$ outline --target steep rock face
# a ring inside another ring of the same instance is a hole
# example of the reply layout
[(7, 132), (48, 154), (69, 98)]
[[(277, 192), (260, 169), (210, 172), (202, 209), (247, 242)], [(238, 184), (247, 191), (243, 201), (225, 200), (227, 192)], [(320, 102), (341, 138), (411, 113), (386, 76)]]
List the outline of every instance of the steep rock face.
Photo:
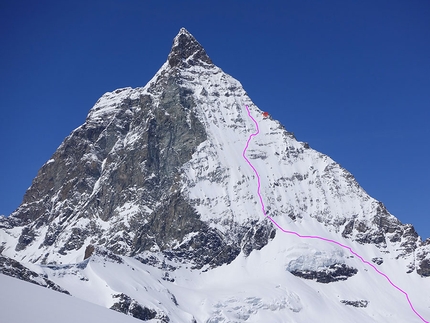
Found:
[(206, 53), (204, 49), (198, 42), (185, 28), (181, 28), (178, 34), (175, 38), (173, 44), (172, 49), (168, 57), (168, 62), (171, 68), (176, 67), (185, 68), (196, 65), (201, 65), (202, 62), (209, 65), (213, 65), (212, 61)]
[[(14, 232), (19, 238), (14, 248), (16, 252), (32, 250), (32, 254), (27, 260), (44, 264), (58, 262), (52, 255), (54, 251), (65, 257), (77, 250), (84, 250), (88, 244), (102, 245), (119, 254), (135, 255), (148, 250), (165, 252), (168, 257), (184, 257), (200, 268), (205, 265), (216, 266), (234, 259), (241, 249), (241, 241), (247, 231), (244, 243), (249, 254), (254, 244), (250, 242), (249, 226), (232, 223), (234, 236), (227, 236), (217, 228), (210, 228), (192, 206), (188, 197), (183, 190), (182, 168), (192, 157), (201, 143), (207, 141), (206, 129), (197, 116), (197, 105), (193, 96), (194, 90), (183, 86), (185, 78), (180, 71), (196, 65), (211, 68), (215, 68), (202, 47), (186, 30), (182, 29), (174, 41), (168, 61), (145, 87), (136, 89), (125, 88), (103, 95), (89, 112), (86, 122), (67, 137), (51, 158), (40, 170), (24, 197), (22, 205), (6, 221), (19, 232)], [(256, 248), (261, 248), (269, 239), (258, 237)]]
[[(113, 295), (113, 298), (117, 300), (114, 305), (111, 306), (110, 309), (129, 315), (141, 320), (146, 321), (156, 318), (157, 312), (141, 305), (137, 301), (122, 293), (120, 294)], [(168, 322), (170, 321), (164, 318), (163, 322)]]
[[(42, 167), (32, 185), (24, 197), (24, 204), (13, 215), (22, 220), (31, 222), (33, 228), (52, 223), (54, 219), (59, 219), (58, 225), (45, 236), (45, 245), (51, 245), (55, 240), (55, 233), (62, 229), (62, 224), (72, 218), (76, 220), (82, 217), (89, 219), (98, 218), (106, 222), (120, 213), (122, 207), (131, 207), (132, 203), (143, 200), (145, 208), (164, 209), (167, 203), (174, 203), (168, 194), (175, 191), (178, 175), (178, 168), (190, 158), (197, 145), (205, 140), (205, 131), (192, 112), (193, 103), (171, 80), (167, 80), (167, 86), (163, 92), (157, 109), (153, 109), (150, 96), (142, 96), (135, 100), (126, 100), (108, 122), (98, 119), (98, 115), (87, 121), (85, 125), (75, 130), (58, 149), (49, 162)], [(31, 228), (25, 227), (22, 234), (23, 238), (18, 249), (25, 248), (34, 238)], [(138, 227), (143, 225), (137, 218), (133, 218), (133, 226)], [(87, 232), (75, 232), (74, 236), (87, 237)], [(176, 194), (176, 201), (181, 195)], [(91, 233), (98, 230), (94, 228)]]

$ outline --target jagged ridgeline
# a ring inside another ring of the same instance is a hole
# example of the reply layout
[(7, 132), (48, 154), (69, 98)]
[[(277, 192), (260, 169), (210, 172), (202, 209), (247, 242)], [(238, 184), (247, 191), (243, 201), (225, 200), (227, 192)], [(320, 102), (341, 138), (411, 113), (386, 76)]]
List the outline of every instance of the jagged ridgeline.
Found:
[[(306, 143), (300, 142), (277, 121), (264, 115), (253, 103), (240, 83), (214, 64), (198, 41), (183, 27), (175, 38), (166, 62), (144, 87), (119, 89), (104, 94), (89, 112), (85, 122), (71, 133), (38, 172), (18, 209), (9, 216), (0, 218), (1, 272), (72, 294), (138, 318), (155, 322), (236, 322), (272, 318), (272, 322), (288, 319), (303, 322), (325, 321), (338, 322), (349, 316), (349, 322), (393, 322), (392, 313), (401, 323), (415, 319), (402, 295), (398, 296), (392, 288), (345, 251), (322, 242), (306, 241), (279, 231), (262, 213), (256, 193), (256, 176), (241, 155), (249, 136), (256, 129), (247, 114), (246, 105), (259, 124), (260, 134), (254, 137), (246, 153), (261, 176), (261, 192), (268, 214), (284, 228), (306, 235), (317, 235), (349, 245), (385, 272), (418, 291), (424, 286), (430, 288), (430, 239), (422, 241), (411, 224), (403, 224), (363, 190), (352, 175), (329, 157), (314, 150)], [(419, 292), (413, 297), (422, 311), (430, 302), (430, 297)], [(313, 310), (324, 293), (325, 315)], [(221, 282), (214, 287), (207, 284), (211, 281)]]

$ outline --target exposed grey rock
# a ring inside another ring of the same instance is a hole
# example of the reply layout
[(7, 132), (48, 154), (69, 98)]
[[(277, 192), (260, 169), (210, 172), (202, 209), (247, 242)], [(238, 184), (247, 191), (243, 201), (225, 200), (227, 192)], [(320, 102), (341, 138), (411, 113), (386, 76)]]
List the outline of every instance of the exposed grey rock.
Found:
[(328, 283), (347, 280), (350, 277), (356, 274), (358, 271), (356, 268), (350, 267), (345, 264), (333, 264), (326, 269), (318, 271), (304, 270), (297, 270), (289, 271), (295, 276), (311, 280), (315, 280), (320, 283)]
[(243, 244), (242, 249), (245, 255), (249, 255), (252, 250), (259, 250), (263, 248), (269, 241), (269, 240), (274, 238), (276, 234), (276, 230), (273, 226), (272, 223), (267, 220), (265, 221), (254, 224), (251, 224), (251, 228), (247, 231), (242, 241)]
[(168, 61), (171, 67), (186, 67), (190, 65), (201, 65), (202, 62), (208, 64), (212, 64), (211, 60), (203, 48), (193, 36), (185, 29), (182, 27), (178, 35), (175, 39), (173, 44), (172, 49), (168, 57)]
[(353, 239), (362, 244), (373, 244), (382, 249), (386, 248), (388, 241), (392, 243), (398, 243), (399, 257), (405, 257), (415, 252), (419, 244), (421, 243), (418, 235), (414, 228), (411, 224), (403, 224), (396, 218), (389, 213), (381, 202), (378, 201), (377, 212), (371, 223), (365, 222), (355, 219), (350, 220), (343, 226), (342, 236), (345, 238)]
[(33, 242), (35, 235), (33, 230), (29, 227), (24, 227), (19, 238), (18, 243), (15, 249), (17, 251), (23, 250), (24, 249), (32, 242)]
[[(148, 307), (143, 306), (133, 299), (123, 293), (119, 294), (113, 295), (115, 302), (110, 308), (111, 309), (134, 317), (141, 320), (146, 321), (156, 318), (157, 314), (155, 310), (147, 308)], [(170, 321), (166, 315), (166, 318), (160, 322), (168, 322)]]
[(419, 268), (417, 269), (417, 273), (423, 277), (430, 277), (430, 260), (428, 259), (423, 259), (419, 264)]
[(88, 250), (90, 254), (90, 252), (93, 247), (93, 251), (91, 253), (90, 257), (94, 255), (95, 256), (99, 256), (99, 258), (112, 262), (120, 264), (124, 263), (123, 259), (118, 255), (114, 253), (108, 249), (102, 247), (89, 245), (86, 250)]
[[(118, 253), (134, 255), (155, 245), (163, 250), (168, 249), (171, 241), (180, 240), (187, 234), (199, 230), (202, 226), (198, 216), (177, 190), (180, 179), (180, 167), (190, 159), (197, 146), (207, 138), (204, 128), (195, 116), (193, 110), (195, 105), (186, 89), (180, 87), (174, 75), (169, 75), (158, 81), (164, 84), (158, 109), (153, 108), (150, 97), (143, 97), (137, 102), (125, 100), (111, 122), (94, 125), (88, 122), (73, 132), (58, 149), (52, 157), (53, 162), (45, 164), (40, 171), (25, 195), (23, 205), (11, 216), (30, 224), (23, 228), (16, 251), (24, 250), (34, 239), (34, 228), (46, 225), (48, 229), (41, 246), (51, 246), (70, 224), (70, 220), (82, 217), (91, 219), (96, 215), (106, 222), (117, 214), (117, 208), (130, 201), (146, 206), (159, 205), (150, 215), (137, 215), (131, 219), (129, 228), (116, 227), (109, 233), (113, 236), (118, 229), (133, 232), (134, 239), (125, 233), (122, 237), (117, 235), (115, 239), (104, 239), (101, 230), (92, 222), (84, 228), (71, 228), (71, 234), (59, 253), (64, 254), (71, 250), (76, 250), (82, 247), (85, 240), (91, 236), (96, 244), (102, 245)], [(113, 152), (116, 143), (127, 135), (130, 129), (141, 129), (140, 135), (132, 147), (120, 148)], [(96, 194), (92, 194), (94, 184), (103, 178), (104, 184)], [(57, 209), (51, 202), (56, 195), (62, 207)], [(137, 106), (140, 110), (134, 113), (128, 112), (132, 106)], [(51, 223), (54, 218), (61, 219), (59, 223)], [(123, 241), (130, 247), (123, 249)]]
[(381, 265), (383, 263), (383, 259), (380, 257), (374, 257), (376, 258), (372, 258), (372, 262), (378, 264), (376, 265)]
[(240, 246), (237, 244), (229, 244), (220, 232), (219, 232), (206, 226), (200, 229), (197, 234), (187, 241), (175, 248), (164, 252), (168, 259), (176, 259), (193, 264), (193, 268), (199, 269), (206, 265), (208, 265), (213, 268), (224, 264), (228, 264), (235, 259), (240, 252)]
[(351, 306), (357, 307), (360, 308), (366, 308), (369, 303), (369, 301), (365, 300), (352, 301), (348, 300), (341, 300), (340, 302), (346, 305)]
[(95, 247), (92, 245), (88, 245), (86, 248), (83, 261), (84, 260), (88, 259), (94, 252), (95, 251)]
[(66, 294), (70, 295), (70, 293), (56, 284), (48, 278), (37, 273), (24, 266), (17, 261), (7, 257), (0, 255), (0, 273), (26, 281), (40, 286), (46, 287), (53, 290)]

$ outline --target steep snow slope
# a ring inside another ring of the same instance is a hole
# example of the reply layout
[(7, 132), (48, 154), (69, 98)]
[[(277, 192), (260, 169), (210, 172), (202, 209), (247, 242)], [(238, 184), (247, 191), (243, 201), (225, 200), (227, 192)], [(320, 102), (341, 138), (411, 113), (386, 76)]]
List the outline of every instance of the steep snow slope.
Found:
[[(41, 267), (40, 269), (54, 281), (77, 297), (107, 307), (113, 306), (116, 300), (112, 295), (125, 294), (142, 306), (157, 312), (160, 318), (168, 316), (172, 322), (259, 322), (263, 321), (278, 322), (325, 322), (342, 323), (347, 317), (349, 322), (423, 322), (411, 310), (404, 296), (368, 267), (336, 247), (328, 245), (320, 241), (303, 241), (295, 236), (278, 234), (273, 241), (261, 250), (254, 251), (248, 256), (241, 254), (230, 264), (206, 271), (196, 270), (173, 261), (162, 259), (152, 259), (152, 264), (144, 264), (139, 260), (127, 257), (112, 258), (106, 255), (94, 254), (84, 262), (74, 265)], [(357, 269), (358, 273), (346, 280), (325, 284), (299, 278), (289, 272), (294, 269), (304, 269), (315, 270), (336, 263), (344, 263)], [(428, 287), (419, 276), (402, 275), (394, 278), (394, 282), (407, 290), (417, 310), (424, 315), (429, 312), (430, 297), (426, 291)], [(385, 267), (380, 269), (392, 275), (396, 273)], [(355, 307), (360, 301), (363, 307)]]
[(0, 274), (0, 284), (2, 291), (0, 294), (0, 316), (1, 322), (10, 323), (55, 323), (59, 322), (66, 323), (86, 322), (99, 323), (136, 323), (141, 321), (90, 303), (74, 297), (69, 296), (26, 282)]

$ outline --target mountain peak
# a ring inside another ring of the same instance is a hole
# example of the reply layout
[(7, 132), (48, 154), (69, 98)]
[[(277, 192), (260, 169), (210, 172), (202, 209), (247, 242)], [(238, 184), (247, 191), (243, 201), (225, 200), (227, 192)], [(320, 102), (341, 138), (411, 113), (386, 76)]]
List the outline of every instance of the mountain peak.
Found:
[(172, 67), (186, 67), (195, 65), (208, 64), (213, 64), (211, 60), (199, 42), (195, 39), (193, 35), (188, 32), (185, 28), (181, 28), (179, 32), (175, 38), (174, 37), (172, 48), (169, 54), (168, 59), (169, 65)]
[[(361, 188), (352, 175), (329, 157), (296, 140), (278, 121), (266, 117), (252, 101), (239, 82), (214, 65), (203, 48), (187, 30), (182, 28), (175, 38), (167, 61), (144, 87), (119, 89), (104, 94), (90, 111), (86, 122), (71, 133), (38, 172), (18, 209), (7, 218), (0, 216), (0, 273), (25, 279), (30, 275), (51, 288), (54, 283), (75, 296), (147, 321), (160, 322), (242, 322), (255, 321), (278, 322), (299, 320), (303, 322), (359, 322), (355, 317), (359, 311), (361, 321), (384, 323), (418, 322), (401, 293), (405, 294), (414, 313), (428, 313), (430, 282), (430, 240), (422, 242), (412, 225), (405, 225), (389, 213), (383, 204), (372, 198)], [(387, 284), (380, 275), (385, 271), (401, 285)], [(404, 287), (416, 303), (414, 310)], [(325, 304), (324, 311), (319, 311), (321, 301)]]

